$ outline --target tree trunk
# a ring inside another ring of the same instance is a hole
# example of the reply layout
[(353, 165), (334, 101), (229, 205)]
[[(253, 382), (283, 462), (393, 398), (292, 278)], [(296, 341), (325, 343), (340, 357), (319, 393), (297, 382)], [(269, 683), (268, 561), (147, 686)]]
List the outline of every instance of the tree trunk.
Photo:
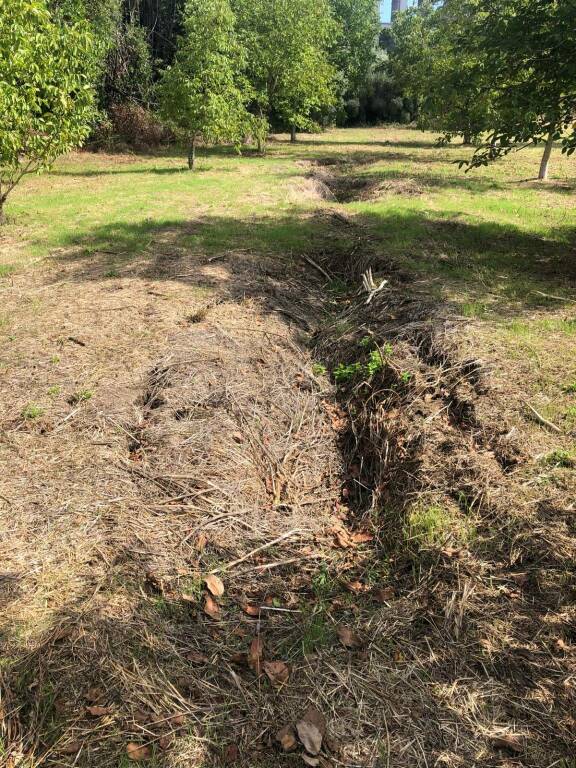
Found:
[(291, 127), (291, 139), (290, 139), (292, 143), (295, 143), (297, 139), (296, 134), (296, 127), (297, 126), (293, 125)]
[(470, 146), (472, 143), (472, 137), (470, 133), (466, 131), (463, 135), (463, 145), (466, 146)]
[(188, 166), (189, 170), (193, 170), (194, 168), (196, 156), (196, 137), (192, 136), (190, 140), (188, 151)]
[(6, 199), (6, 195), (2, 195), (1, 197), (0, 195), (0, 226), (6, 223), (6, 217), (4, 211), (4, 204)]
[(548, 178), (549, 164), (554, 142), (554, 136), (556, 131), (556, 127), (552, 126), (545, 145), (544, 153), (541, 162), (538, 176), (539, 180), (545, 180)]

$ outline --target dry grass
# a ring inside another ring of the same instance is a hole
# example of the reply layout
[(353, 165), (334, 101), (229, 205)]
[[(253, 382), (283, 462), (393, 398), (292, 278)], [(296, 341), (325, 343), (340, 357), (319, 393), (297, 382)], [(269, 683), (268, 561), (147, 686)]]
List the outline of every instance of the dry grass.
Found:
[[(477, 319), (464, 318), (454, 303), (431, 299), (432, 280), (405, 274), (364, 219), (331, 200), (322, 185), (364, 201), (367, 188), (357, 184), (370, 157), (331, 156), (300, 159), (284, 190), (317, 206), (296, 217), (293, 226), (311, 233), (309, 249), (281, 255), (248, 241), (241, 247), (204, 252), (190, 241), (205, 229), (201, 213), (186, 225), (146, 230), (147, 247), (105, 280), (98, 252), (88, 259), (73, 246), (33, 270), (12, 274), (2, 293), (13, 339), (3, 389), (0, 450), (7, 469), (0, 478), (2, 735), (0, 762), (8, 767), (64, 766), (126, 768), (130, 742), (151, 767), (181, 768), (238, 763), (252, 768), (302, 763), (302, 748), (283, 755), (274, 737), (281, 726), (294, 724), (312, 702), (329, 722), (320, 762), (323, 767), (511, 766), (569, 768), (573, 744), (576, 667), (574, 624), (574, 470), (547, 460), (549, 453), (571, 448), (571, 426), (563, 421), (560, 436), (530, 419), (525, 402), (557, 421), (526, 357), (505, 354), (509, 326), (499, 327), (503, 342)], [(378, 194), (419, 197), (423, 185), (414, 178), (379, 182)], [(263, 644), (265, 660), (287, 664), (289, 680), (278, 681), (254, 660), (254, 638)], [(367, 304), (360, 277), (369, 266), (390, 284)], [(560, 375), (551, 340), (549, 356), (539, 347), (538, 376)], [(211, 572), (223, 578), (225, 593), (210, 603), (204, 579)], [(565, 308), (541, 313), (547, 329), (567, 315)], [(568, 380), (572, 368), (567, 360), (560, 376)]]

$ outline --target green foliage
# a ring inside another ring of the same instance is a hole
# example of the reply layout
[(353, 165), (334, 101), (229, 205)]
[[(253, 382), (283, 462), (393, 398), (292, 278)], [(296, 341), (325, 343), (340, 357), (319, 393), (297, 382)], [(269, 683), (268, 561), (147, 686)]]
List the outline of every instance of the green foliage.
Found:
[[(419, 123), (422, 128), (442, 131), (448, 141), (453, 135), (462, 135), (468, 144), (488, 127), (491, 91), (486, 86), (482, 73), (480, 53), (468, 47), (469, 19), (460, 6), (456, 6), (449, 0), (439, 7), (430, 0), (426, 0), (420, 6), (400, 15), (393, 26), (393, 45), (390, 55), (390, 70), (397, 84), (403, 88), (403, 92), (419, 101)], [(399, 112), (398, 118), (401, 122), (405, 112), (403, 107)]]
[(70, 405), (76, 405), (80, 403), (85, 402), (89, 400), (93, 397), (93, 391), (88, 389), (84, 389), (74, 393), (70, 397), (68, 401)]
[(247, 53), (247, 72), (252, 88), (251, 111), (272, 121), (277, 120), (284, 126), (302, 130), (314, 129), (317, 123), (335, 103), (336, 71), (327, 54), (327, 49), (337, 31), (327, 0), (232, 0), (237, 16), (239, 34)]
[(568, 468), (572, 468), (576, 466), (576, 455), (574, 451), (562, 450), (559, 449), (551, 452), (544, 457), (543, 460), (546, 465), (553, 467)]
[[(392, 350), (391, 345), (385, 345), (382, 351), (379, 349), (375, 349), (370, 352), (368, 359), (365, 363), (358, 361), (349, 364), (339, 363), (337, 367), (333, 370), (333, 375), (336, 383), (343, 384), (360, 375), (369, 380), (384, 367), (384, 357), (388, 357)], [(371, 337), (367, 337), (361, 341), (361, 345), (367, 347), (366, 338), (372, 343)]]
[(59, 26), (53, 21), (44, 0), (0, 0), (0, 219), (5, 200), (25, 174), (44, 171), (61, 155), (80, 144), (87, 137), (94, 112), (95, 43), (87, 25), (81, 22)]
[(373, 0), (330, 0), (331, 11), (339, 26), (338, 31), (333, 40), (330, 51), (332, 60), (340, 74), (342, 92), (350, 98), (359, 94), (364, 88), (371, 72), (378, 59), (378, 37), (380, 29), (380, 23), (377, 5)]
[(248, 96), (247, 84), (242, 74), (244, 63), (244, 52), (235, 35), (235, 20), (228, 0), (187, 0), (184, 13), (184, 33), (180, 38), (174, 65), (164, 72), (158, 90), (161, 113), (177, 133), (187, 141), (189, 146), (189, 167), (193, 168), (195, 143), (198, 138), (212, 144), (230, 141), (239, 147), (249, 122), (245, 106)]
[(576, 127), (573, 122), (576, 106), (576, 58), (574, 54), (576, 43), (575, 9), (573, 0), (504, 0), (497, 2), (482, 3), (478, 0), (466, 0), (464, 12), (469, 18), (469, 33), (466, 47), (482, 59), (483, 79), (493, 92), (494, 109), (490, 117), (490, 133), (487, 144), (479, 148), (471, 162), (472, 166), (484, 165), (519, 146), (555, 139), (562, 140), (564, 151), (570, 154), (576, 149)]
[(23, 409), (21, 413), (22, 418), (26, 420), (34, 420), (40, 417), (44, 414), (44, 408), (34, 403), (28, 403)]

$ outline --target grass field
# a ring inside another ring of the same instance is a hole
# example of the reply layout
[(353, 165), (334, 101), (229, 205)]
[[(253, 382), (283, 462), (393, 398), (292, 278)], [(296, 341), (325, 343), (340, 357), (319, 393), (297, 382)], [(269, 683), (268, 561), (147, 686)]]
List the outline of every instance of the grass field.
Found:
[[(46, 175), (27, 179), (7, 203), (8, 224), (0, 232), (0, 603), (1, 765), (118, 767), (139, 760), (156, 767), (303, 764), (298, 752), (284, 754), (273, 740), (279, 727), (293, 724), (312, 702), (327, 718), (321, 766), (571, 766), (575, 698), (576, 234), (576, 166), (557, 151), (549, 183), (535, 182), (539, 150), (524, 150), (495, 165), (466, 174), (456, 165), (469, 151), (460, 146), (436, 147), (433, 136), (405, 127), (335, 130), (294, 143), (275, 136), (265, 156), (206, 149), (192, 174), (176, 150), (154, 155), (72, 153)], [(389, 284), (366, 305), (361, 276), (368, 266)], [(224, 578), (225, 594), (208, 603), (203, 578), (214, 569)]]

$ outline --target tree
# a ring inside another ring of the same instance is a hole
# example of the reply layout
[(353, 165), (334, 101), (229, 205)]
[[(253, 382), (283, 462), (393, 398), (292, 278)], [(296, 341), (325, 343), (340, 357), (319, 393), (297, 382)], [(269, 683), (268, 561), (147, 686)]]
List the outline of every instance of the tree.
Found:
[(251, 111), (289, 128), (295, 141), (297, 130), (313, 129), (323, 113), (335, 105), (336, 70), (329, 60), (328, 48), (337, 29), (327, 0), (232, 0), (237, 15), (239, 33), (247, 52), (247, 72), (252, 88)]
[(163, 73), (158, 92), (161, 114), (188, 144), (188, 163), (190, 170), (194, 168), (196, 143), (199, 138), (213, 144), (230, 141), (239, 146), (246, 129), (248, 119), (245, 106), (248, 95), (246, 84), (243, 76), (244, 56), (235, 34), (235, 19), (228, 0), (187, 0), (184, 12), (184, 34), (180, 37), (174, 64)]
[(393, 43), (390, 55), (390, 69), (394, 78), (407, 94), (417, 99), (419, 106), (419, 123), (422, 128), (441, 131), (446, 141), (457, 135), (462, 136), (465, 144), (469, 144), (488, 129), (492, 93), (485, 80), (480, 52), (468, 45), (470, 29), (468, 16), (464, 11), (462, 2), (458, 5), (448, 0), (439, 8), (430, 0), (426, 0), (418, 6), (396, 17), (392, 31)]
[(331, 11), (338, 24), (339, 28), (330, 47), (331, 59), (342, 75), (342, 94), (350, 98), (358, 97), (361, 91), (365, 88), (378, 57), (378, 38), (380, 31), (380, 22), (377, 3), (372, 0), (330, 0)]
[(485, 80), (493, 93), (494, 108), (490, 116), (488, 141), (479, 148), (468, 165), (472, 167), (484, 165), (510, 152), (531, 144), (545, 144), (538, 178), (547, 179), (550, 159), (554, 141), (561, 141), (565, 152), (570, 154), (576, 150), (576, 128), (574, 122), (576, 106), (576, 7), (573, 0), (487, 0), (481, 3), (476, 0), (467, 0), (466, 12), (470, 20), (467, 48), (482, 56)]
[(38, 172), (49, 168), (56, 158), (82, 143), (89, 132), (94, 113), (95, 44), (88, 27), (82, 23), (59, 25), (54, 22), (44, 0), (0, 0), (0, 221), (4, 215), (3, 208), (8, 196), (26, 174)]

